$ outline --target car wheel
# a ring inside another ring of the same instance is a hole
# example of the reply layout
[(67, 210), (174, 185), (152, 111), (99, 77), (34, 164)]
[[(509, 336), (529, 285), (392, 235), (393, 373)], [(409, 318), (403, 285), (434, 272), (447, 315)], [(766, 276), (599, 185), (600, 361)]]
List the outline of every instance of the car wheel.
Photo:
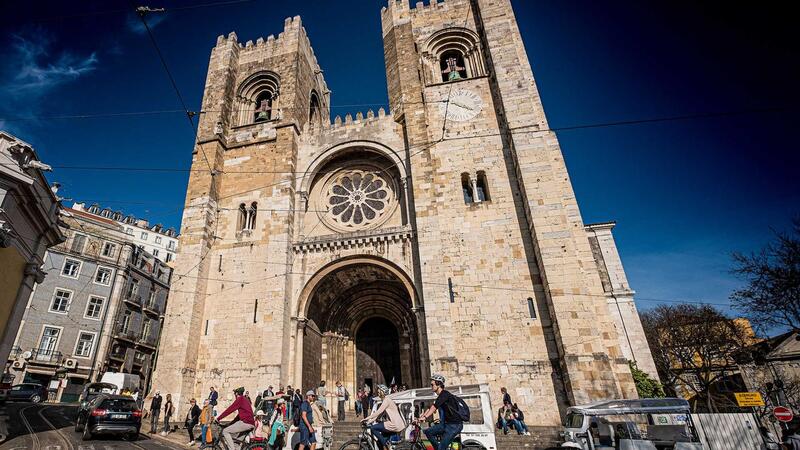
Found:
[(82, 440), (87, 441), (92, 439), (92, 435), (87, 422), (84, 426), (82, 437)]
[(38, 394), (34, 394), (30, 399), (31, 402), (35, 403), (39, 403), (42, 401), (42, 397)]
[(75, 432), (82, 432), (84, 429), (84, 424), (83, 426), (80, 422), (80, 419), (77, 419), (75, 425)]

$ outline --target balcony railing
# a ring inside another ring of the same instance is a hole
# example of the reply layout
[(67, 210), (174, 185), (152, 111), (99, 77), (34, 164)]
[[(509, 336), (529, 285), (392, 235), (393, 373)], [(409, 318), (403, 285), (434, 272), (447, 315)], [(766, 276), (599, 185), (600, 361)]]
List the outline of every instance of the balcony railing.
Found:
[(142, 307), (143, 301), (142, 297), (139, 295), (126, 295), (124, 299), (124, 301), (140, 308)]
[(61, 361), (63, 356), (61, 352), (57, 351), (50, 350), (44, 349), (32, 349), (32, 355), (31, 360), (42, 363), (53, 364), (59, 364)]
[(157, 337), (153, 336), (140, 336), (138, 343), (145, 346), (155, 349), (157, 344)]

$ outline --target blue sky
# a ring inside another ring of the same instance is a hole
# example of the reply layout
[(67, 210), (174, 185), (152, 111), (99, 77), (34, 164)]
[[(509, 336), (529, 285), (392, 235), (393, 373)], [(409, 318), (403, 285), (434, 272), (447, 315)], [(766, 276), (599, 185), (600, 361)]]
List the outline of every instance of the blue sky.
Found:
[[(674, 2), (607, 2), (518, 0), (512, 2), (552, 128), (777, 107), (782, 111), (564, 131), (559, 136), (585, 222), (616, 220), (615, 237), (641, 309), (656, 305), (655, 299), (703, 300), (724, 305), (738, 281), (729, 274), (731, 252), (756, 250), (771, 237), (771, 229), (786, 229), (792, 216), (800, 213), (799, 152), (796, 133), (800, 53), (790, 13), (777, 4), (727, 12), (722, 6)], [(0, 126), (34, 145), (44, 161), (55, 166), (189, 168), (194, 135), (183, 114), (173, 112), (181, 107), (148, 39), (127, 1), (86, 2), (76, 4), (38, 2), (6, 4), (0, 30)], [(191, 109), (199, 109), (210, 50), (218, 36), (235, 30), (242, 41), (279, 33), (287, 16), (301, 15), (332, 93), (333, 114), (342, 114), (380, 107), (387, 102), (379, 12), (384, 0), (321, 2), (255, 1), (181, 10), (194, 2), (160, 0), (147, 6), (177, 8), (149, 21), (182, 94)], [(62, 183), (64, 197), (99, 203), (178, 227), (188, 174), (181, 171), (121, 171), (59, 168), (48, 177)], [(61, 116), (144, 111), (153, 114), (79, 119), (54, 119)]]

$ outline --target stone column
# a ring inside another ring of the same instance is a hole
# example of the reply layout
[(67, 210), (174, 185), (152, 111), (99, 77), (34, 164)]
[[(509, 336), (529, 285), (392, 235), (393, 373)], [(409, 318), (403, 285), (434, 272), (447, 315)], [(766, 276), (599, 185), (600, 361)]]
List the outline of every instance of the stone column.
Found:
[(302, 386), (303, 368), (303, 361), (304, 357), (303, 348), (303, 344), (305, 329), (307, 325), (308, 319), (304, 318), (298, 318), (296, 333), (295, 352), (295, 372), (292, 381), (292, 386)]

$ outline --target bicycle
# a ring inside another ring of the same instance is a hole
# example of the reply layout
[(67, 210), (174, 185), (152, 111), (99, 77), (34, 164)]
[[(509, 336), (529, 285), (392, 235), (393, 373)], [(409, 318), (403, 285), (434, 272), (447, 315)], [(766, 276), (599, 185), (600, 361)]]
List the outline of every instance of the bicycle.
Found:
[(267, 448), (266, 442), (262, 441), (257, 441), (253, 439), (254, 434), (252, 429), (233, 435), (234, 447), (233, 449), (229, 449), (225, 441), (222, 437), (222, 431), (231, 424), (223, 425), (216, 421), (211, 424), (213, 441), (209, 444), (205, 444), (204, 449), (223, 450), (251, 450), (249, 449), (259, 450)]
[[(344, 443), (339, 450), (383, 450), (380, 446), (377, 438), (366, 423), (361, 421), (362, 430), (359, 436)], [(387, 442), (389, 450), (425, 450), (425, 446), (422, 442), (421, 437), (421, 427), (417, 424), (413, 424), (413, 440), (409, 442), (400, 442), (396, 443), (392, 441), (391, 436)], [(394, 436), (399, 433), (393, 433)]]

